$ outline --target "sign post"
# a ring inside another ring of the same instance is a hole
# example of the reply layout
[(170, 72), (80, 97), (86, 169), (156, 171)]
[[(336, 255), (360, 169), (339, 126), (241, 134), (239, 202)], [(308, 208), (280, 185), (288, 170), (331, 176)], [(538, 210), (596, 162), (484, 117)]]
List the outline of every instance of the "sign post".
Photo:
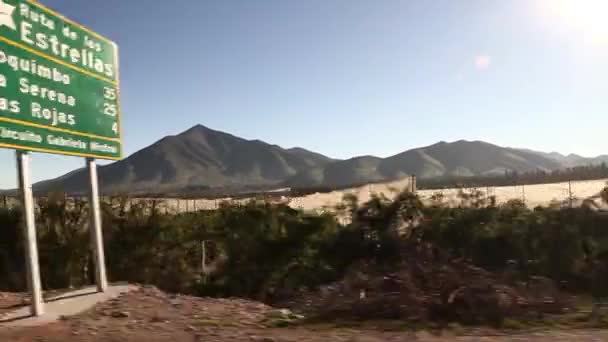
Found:
[(31, 295), (31, 314), (38, 317), (44, 313), (44, 309), (39, 268), (39, 263), (36, 231), (35, 227), (34, 204), (30, 174), (30, 156), (27, 152), (17, 151), (16, 157), (18, 168), (18, 181), (22, 206), (24, 240), (25, 244), (27, 281), (29, 291)]
[(97, 166), (94, 158), (86, 158), (86, 165), (89, 173), (90, 187), (89, 191), (90, 217), (90, 231), (92, 248), (95, 262), (95, 276), (97, 288), (99, 292), (105, 292), (108, 286), (106, 274), (105, 259), (103, 242), (102, 227), (99, 196), (98, 183)]
[(105, 291), (108, 287), (104, 257), (96, 159), (118, 160), (122, 158), (122, 139), (120, 125), (120, 102), (118, 60), (118, 47), (114, 42), (42, 5), (36, 0), (0, 0), (0, 147), (17, 150), (19, 181), (24, 213), (24, 228), (26, 244), (29, 289), (32, 296), (32, 314), (39, 315), (44, 313), (39, 270), (32, 189), (29, 172), (29, 151), (85, 157), (90, 179), (90, 234), (95, 263), (96, 284), (99, 291)]

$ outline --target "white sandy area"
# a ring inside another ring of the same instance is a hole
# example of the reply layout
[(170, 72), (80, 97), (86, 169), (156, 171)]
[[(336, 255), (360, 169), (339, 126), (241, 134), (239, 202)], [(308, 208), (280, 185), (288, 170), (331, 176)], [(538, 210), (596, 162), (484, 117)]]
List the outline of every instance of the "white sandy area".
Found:
[[(354, 188), (326, 193), (317, 193), (299, 197), (274, 197), (272, 201), (286, 203), (291, 207), (308, 211), (317, 211), (330, 210), (342, 203), (345, 195), (350, 194), (356, 195), (361, 203), (368, 201), (373, 194), (382, 195), (391, 198), (402, 191), (411, 189), (411, 178), (408, 177), (398, 181), (376, 184), (371, 184)], [(538, 206), (548, 206), (555, 202), (568, 203), (570, 195), (568, 182), (544, 184), (494, 187), (465, 188), (464, 191), (478, 190), (487, 195), (496, 197), (498, 203), (501, 204), (513, 199), (524, 200), (527, 206), (532, 208)], [(163, 212), (172, 213), (216, 209), (224, 202), (245, 204), (252, 199), (233, 199), (228, 197), (219, 199), (163, 199), (158, 201), (158, 208)], [(571, 192), (573, 200), (573, 205), (580, 205), (584, 199), (595, 199), (599, 203), (598, 197), (601, 190), (607, 186), (608, 178), (603, 180), (581, 181), (571, 181)], [(459, 188), (452, 189), (430, 190), (418, 190), (417, 192), (423, 201), (428, 202), (433, 194), (442, 193), (447, 203), (458, 204), (458, 198)], [(148, 207), (150, 199), (131, 199), (131, 204), (135, 204), (139, 201), (144, 201)]]
[[(476, 188), (475, 189), (487, 195), (494, 196), (499, 204), (515, 199), (525, 200), (524, 201), (528, 207), (545, 206), (549, 205), (554, 202), (567, 203), (572, 195), (574, 205), (580, 205), (584, 199), (597, 199), (601, 190), (607, 186), (608, 178), (603, 180), (581, 181), (574, 181), (570, 183), (570, 191), (568, 182), (543, 184)], [(460, 189), (444, 189), (440, 190), (419, 190), (418, 193), (423, 200), (428, 200), (433, 194), (442, 193), (448, 202), (457, 202)], [(472, 188), (468, 188), (464, 190), (472, 190)]]

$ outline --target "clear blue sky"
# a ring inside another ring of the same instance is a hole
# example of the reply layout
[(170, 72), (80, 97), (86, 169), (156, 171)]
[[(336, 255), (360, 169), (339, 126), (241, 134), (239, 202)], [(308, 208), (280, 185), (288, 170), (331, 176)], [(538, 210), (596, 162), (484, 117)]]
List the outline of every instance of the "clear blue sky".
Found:
[[(286, 147), (299, 146), (339, 158), (368, 154), (386, 156), (441, 140), (478, 139), (501, 145), (591, 155), (608, 153), (606, 137), (608, 122), (608, 25), (604, 23), (608, 1), (602, 0), (381, 0), (176, 0), (168, 1), (116, 0), (93, 1), (73, 0), (40, 0), (44, 4), (116, 41), (120, 45), (125, 147), (126, 156), (165, 136), (178, 133), (198, 123), (247, 138), (259, 139)], [(34, 180), (58, 176), (83, 164), (80, 158), (33, 154)], [(0, 150), (0, 189), (15, 186), (14, 156), (12, 151)], [(584, 3), (581, 8), (572, 7), (550, 8), (554, 2)]]

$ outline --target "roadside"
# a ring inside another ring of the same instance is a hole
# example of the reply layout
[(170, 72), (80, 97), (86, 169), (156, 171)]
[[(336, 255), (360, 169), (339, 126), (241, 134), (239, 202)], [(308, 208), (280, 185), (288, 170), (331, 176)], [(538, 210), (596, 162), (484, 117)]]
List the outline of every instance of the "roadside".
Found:
[(306, 325), (281, 328), (274, 327), (277, 310), (260, 303), (238, 299), (215, 299), (166, 294), (153, 287), (144, 287), (99, 305), (86, 312), (45, 326), (26, 328), (0, 328), (0, 341), (31, 342), (52, 342), (75, 341), (89, 342), (114, 341), (153, 342), (242, 341), (278, 342), (349, 341), (371, 342), (388, 341), (498, 341), (553, 341), (608, 341), (608, 330), (559, 330), (518, 333), (501, 332), (482, 328), (467, 330), (452, 329), (441, 334), (423, 331), (412, 332), (408, 327), (390, 329), (372, 324), (348, 327), (329, 324), (310, 326)]

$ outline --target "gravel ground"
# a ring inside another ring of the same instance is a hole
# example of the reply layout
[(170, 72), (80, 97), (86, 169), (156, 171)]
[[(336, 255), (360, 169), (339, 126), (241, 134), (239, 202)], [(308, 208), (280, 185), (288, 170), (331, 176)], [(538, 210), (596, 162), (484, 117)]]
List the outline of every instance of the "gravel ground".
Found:
[(15, 310), (21, 307), (26, 303), (25, 299), (25, 295), (21, 294), (10, 293), (6, 293), (0, 292), (0, 319), (7, 313)]
[(554, 331), (514, 334), (507, 334), (489, 330), (474, 330), (459, 336), (449, 333), (438, 335), (426, 332), (387, 331), (377, 328), (333, 328), (318, 326), (312, 326), (288, 328), (269, 328), (269, 318), (276, 314), (277, 310), (259, 303), (236, 299), (213, 299), (168, 295), (152, 287), (144, 287), (137, 291), (122, 295), (120, 298), (98, 305), (89, 311), (73, 317), (66, 318), (56, 323), (34, 328), (19, 328), (0, 326), (0, 341), (23, 342), (60, 342), (71, 341), (94, 342), (183, 342), (243, 341), (276, 342), (338, 341), (363, 342), (396, 341), (536, 341), (558, 342), (563, 341), (608, 341), (608, 330), (586, 331)]

